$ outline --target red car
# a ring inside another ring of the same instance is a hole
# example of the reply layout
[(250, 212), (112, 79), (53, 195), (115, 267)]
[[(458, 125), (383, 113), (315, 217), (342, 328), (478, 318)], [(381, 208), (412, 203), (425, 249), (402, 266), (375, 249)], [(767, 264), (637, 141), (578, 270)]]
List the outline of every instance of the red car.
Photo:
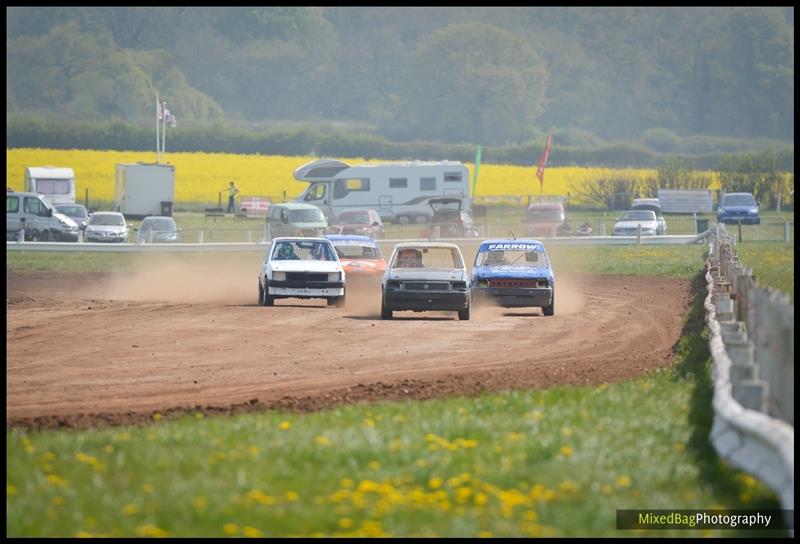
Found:
[(359, 235), (328, 235), (324, 236), (331, 241), (336, 251), (345, 273), (346, 283), (353, 281), (366, 280), (373, 281), (380, 283), (386, 270), (386, 263), (378, 245), (372, 237)]
[(531, 203), (528, 208), (526, 215), (522, 222), (525, 224), (525, 234), (530, 237), (543, 237), (556, 236), (556, 230), (565, 223), (565, 214), (563, 204), (556, 202), (552, 203)]
[(373, 209), (351, 209), (340, 212), (336, 217), (328, 232), (336, 234), (349, 234), (369, 236), (373, 238), (383, 238), (384, 234), (384, 228), (383, 223), (378, 212)]

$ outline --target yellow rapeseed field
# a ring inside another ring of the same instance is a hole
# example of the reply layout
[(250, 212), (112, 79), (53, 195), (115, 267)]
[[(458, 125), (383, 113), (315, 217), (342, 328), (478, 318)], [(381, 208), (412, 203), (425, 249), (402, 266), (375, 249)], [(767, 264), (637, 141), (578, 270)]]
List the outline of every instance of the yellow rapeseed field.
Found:
[[(249, 155), (195, 152), (174, 152), (162, 157), (163, 161), (174, 165), (176, 169), (176, 202), (217, 202), (219, 192), (224, 192), (230, 180), (235, 181), (242, 195), (265, 195), (273, 198), (294, 197), (307, 187), (307, 183), (295, 181), (291, 173), (299, 166), (316, 157)], [(75, 171), (77, 199), (82, 202), (87, 188), (90, 201), (112, 201), (114, 197), (114, 177), (116, 163), (155, 162), (155, 152), (76, 150), (67, 150), (32, 148), (7, 149), (7, 185), (19, 191), (23, 189), (25, 168), (29, 166), (47, 166), (70, 167)], [(540, 186), (535, 174), (536, 166), (481, 164), (475, 197), (488, 197), (540, 195)], [(560, 195), (575, 194), (576, 188), (588, 180), (613, 178), (637, 180), (657, 176), (654, 169), (625, 169), (566, 167), (548, 167), (545, 172), (542, 195)], [(342, 158), (351, 164), (383, 162), (387, 161)], [(474, 164), (468, 163), (471, 179), (474, 172)]]

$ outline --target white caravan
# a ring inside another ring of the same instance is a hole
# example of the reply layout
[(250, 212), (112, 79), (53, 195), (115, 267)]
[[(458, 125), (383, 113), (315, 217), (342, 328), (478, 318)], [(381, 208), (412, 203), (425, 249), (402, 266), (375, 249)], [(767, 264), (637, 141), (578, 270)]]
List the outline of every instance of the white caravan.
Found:
[(293, 174), (296, 180), (309, 182), (309, 187), (294, 201), (312, 204), (320, 208), (331, 221), (345, 209), (360, 208), (372, 208), (378, 212), (382, 220), (403, 224), (413, 222), (426, 223), (433, 214), (427, 200), (433, 197), (450, 196), (463, 198), (463, 208), (468, 214), (471, 210), (469, 195), (469, 170), (463, 163), (455, 161), (425, 162), (419, 161), (373, 164), (351, 165), (335, 159), (318, 159), (298, 167)]
[(39, 193), (49, 204), (68, 204), (75, 203), (75, 177), (73, 169), (69, 168), (47, 166), (45, 167), (29, 167), (25, 169), (24, 189), (26, 192)]
[(116, 166), (114, 211), (118, 211), (127, 216), (135, 217), (156, 216), (162, 215), (171, 216), (175, 190), (175, 169), (174, 165), (155, 163), (142, 163), (126, 164), (118, 163)]

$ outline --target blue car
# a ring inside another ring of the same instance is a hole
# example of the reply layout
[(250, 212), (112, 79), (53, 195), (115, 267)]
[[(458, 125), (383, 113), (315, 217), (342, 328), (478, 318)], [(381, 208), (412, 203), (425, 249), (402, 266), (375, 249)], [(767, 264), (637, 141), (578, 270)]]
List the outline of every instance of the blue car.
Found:
[(554, 274), (545, 248), (540, 241), (532, 239), (501, 239), (483, 241), (479, 248), (473, 265), (471, 285), (473, 299), (476, 304), (493, 303), (502, 307), (541, 307), (545, 316), (554, 316)]
[(719, 204), (717, 212), (717, 222), (724, 223), (760, 224), (760, 220), (758, 204), (754, 197), (751, 193), (742, 192), (740, 193), (726, 193)]

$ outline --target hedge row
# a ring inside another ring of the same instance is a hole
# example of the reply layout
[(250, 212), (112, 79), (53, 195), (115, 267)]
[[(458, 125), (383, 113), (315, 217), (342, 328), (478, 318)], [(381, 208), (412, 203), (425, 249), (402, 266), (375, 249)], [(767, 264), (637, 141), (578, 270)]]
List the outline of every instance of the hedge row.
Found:
[[(214, 152), (244, 154), (320, 156), (335, 157), (362, 157), (366, 159), (407, 160), (458, 160), (464, 162), (474, 162), (476, 146), (472, 144), (449, 144), (428, 141), (392, 142), (379, 135), (340, 129), (319, 131), (307, 126), (260, 132), (217, 125), (187, 126), (167, 129), (166, 148), (167, 152)], [(118, 150), (141, 151), (155, 150), (155, 128), (131, 125), (116, 121), (75, 123), (43, 120), (9, 119), (7, 126), (7, 144), (9, 148), (29, 147), (34, 148)], [(668, 159), (681, 158), (688, 168), (707, 170), (715, 169), (726, 154), (682, 155), (656, 153), (640, 144), (623, 142), (610, 144), (596, 149), (584, 149), (554, 146), (548, 161), (549, 166), (564, 166), (656, 168)], [(482, 162), (528, 166), (537, 163), (542, 151), (542, 144), (527, 143), (521, 145), (497, 147), (486, 146), (482, 151)], [(776, 151), (779, 169), (793, 172), (793, 147)]]

